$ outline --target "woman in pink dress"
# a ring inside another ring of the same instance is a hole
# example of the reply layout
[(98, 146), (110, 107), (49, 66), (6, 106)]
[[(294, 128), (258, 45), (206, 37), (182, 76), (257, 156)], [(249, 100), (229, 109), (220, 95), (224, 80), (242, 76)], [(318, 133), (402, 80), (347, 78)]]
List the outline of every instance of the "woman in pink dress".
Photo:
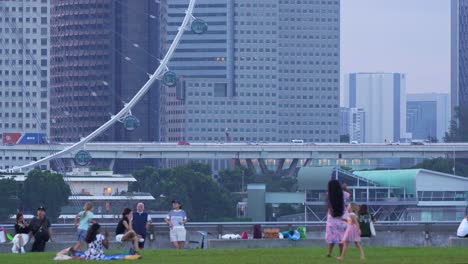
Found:
[(327, 256), (330, 258), (335, 244), (339, 244), (341, 254), (343, 244), (342, 243), (343, 237), (347, 227), (347, 211), (345, 207), (345, 200), (344, 193), (340, 184), (337, 180), (331, 180), (328, 184), (328, 208), (326, 228), (326, 234), (325, 239), (328, 244), (328, 251)]
[(359, 206), (355, 203), (350, 203), (348, 207), (348, 221), (346, 230), (343, 237), (343, 247), (340, 256), (336, 258), (339, 260), (343, 260), (348, 247), (349, 242), (355, 242), (356, 246), (359, 250), (361, 258), (363, 261), (365, 258), (363, 250), (361, 243), (361, 232), (357, 215), (355, 214), (359, 211)]

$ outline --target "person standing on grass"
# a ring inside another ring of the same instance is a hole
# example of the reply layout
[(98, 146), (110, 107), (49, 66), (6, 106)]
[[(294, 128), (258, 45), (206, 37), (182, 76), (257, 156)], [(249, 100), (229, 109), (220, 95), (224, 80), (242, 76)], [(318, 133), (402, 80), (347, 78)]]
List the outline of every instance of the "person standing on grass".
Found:
[(359, 206), (355, 203), (350, 203), (348, 206), (348, 221), (346, 230), (342, 240), (343, 242), (343, 247), (340, 256), (336, 258), (339, 260), (343, 260), (344, 258), (350, 242), (355, 242), (357, 248), (359, 249), (361, 260), (365, 260), (365, 257), (361, 243), (361, 231), (359, 225), (358, 218), (356, 214), (359, 210)]
[(84, 210), (79, 213), (75, 216), (74, 223), (74, 228), (77, 229), (77, 237), (78, 241), (76, 245), (74, 246), (74, 250), (81, 250), (82, 245), (85, 244), (86, 235), (87, 235), (90, 224), (96, 222), (93, 220), (94, 216), (93, 211), (92, 213), (93, 206), (90, 202), (86, 202), (84, 206)]
[(186, 230), (184, 226), (187, 221), (187, 216), (185, 211), (181, 209), (182, 207), (180, 201), (176, 200), (172, 200), (172, 205), (173, 209), (167, 215), (165, 220), (168, 225), (170, 229), (170, 239), (176, 249), (182, 249), (186, 240)]
[(152, 221), (150, 216), (148, 213), (144, 212), (145, 208), (143, 202), (142, 204), (141, 202), (137, 204), (137, 211), (133, 213), (133, 219), (132, 221), (133, 229), (136, 233), (138, 235), (142, 238), (139, 240), (144, 242), (139, 242), (139, 248), (144, 250), (144, 246), (146, 238), (147, 231), (150, 227)]
[(361, 237), (370, 237), (372, 236), (371, 227), (371, 223), (375, 223), (375, 217), (371, 214), (370, 214), (368, 210), (368, 206), (366, 204), (362, 204), (359, 209), (358, 217), (359, 221), (359, 224), (361, 232)]
[(37, 209), (37, 215), (31, 220), (30, 225), (30, 236), (34, 236), (35, 240), (32, 246), (31, 252), (44, 252), (45, 248), (46, 242), (50, 241), (53, 242), (52, 235), (52, 231), (51, 224), (48, 218), (46, 218), (46, 209), (42, 206)]
[(327, 257), (331, 257), (332, 252), (335, 245), (339, 243), (340, 255), (343, 247), (342, 240), (347, 227), (347, 215), (345, 206), (344, 193), (340, 184), (338, 180), (330, 180), (328, 184), (327, 201), (328, 209), (326, 227), (326, 234), (325, 239), (328, 244), (328, 248)]

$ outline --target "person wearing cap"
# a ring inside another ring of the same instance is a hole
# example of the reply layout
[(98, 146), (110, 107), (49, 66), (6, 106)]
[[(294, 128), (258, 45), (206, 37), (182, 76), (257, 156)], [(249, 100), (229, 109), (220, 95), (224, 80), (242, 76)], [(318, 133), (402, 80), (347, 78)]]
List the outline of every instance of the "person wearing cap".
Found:
[(147, 231), (150, 227), (152, 221), (150, 216), (148, 213), (144, 212), (145, 208), (143, 203), (141, 202), (137, 204), (137, 211), (133, 213), (133, 219), (132, 223), (133, 229), (141, 238), (139, 244), (139, 248), (142, 249), (144, 248), (144, 244), (146, 239)]
[(179, 200), (173, 200), (172, 203), (173, 208), (167, 215), (165, 220), (168, 225), (170, 229), (170, 240), (173, 244), (176, 249), (182, 249), (186, 240), (186, 230), (184, 226), (187, 221), (187, 217), (185, 211), (181, 209), (182, 206)]
[(46, 216), (46, 209), (42, 206), (37, 209), (37, 214), (31, 221), (29, 226), (30, 228), (30, 234), (35, 238), (34, 242), (32, 246), (31, 252), (44, 252), (45, 248), (46, 242), (49, 241), (53, 242), (51, 224), (49, 220)]

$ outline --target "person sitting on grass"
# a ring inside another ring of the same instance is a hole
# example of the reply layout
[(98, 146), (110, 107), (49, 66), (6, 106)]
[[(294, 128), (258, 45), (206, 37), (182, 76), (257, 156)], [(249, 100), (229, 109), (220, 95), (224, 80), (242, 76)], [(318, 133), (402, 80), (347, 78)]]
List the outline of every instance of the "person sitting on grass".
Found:
[(13, 243), (12, 252), (15, 253), (25, 253), (25, 251), (24, 246), (28, 243), (30, 238), (29, 234), (30, 230), (29, 226), (24, 220), (23, 214), (21, 213), (17, 213), (16, 218), (15, 230), (16, 234), (13, 239)]
[(468, 238), (468, 216), (467, 214), (460, 224), (457, 231), (457, 236), (461, 238)]
[(339, 260), (343, 260), (345, 256), (346, 252), (348, 248), (349, 242), (355, 242), (357, 248), (359, 249), (361, 260), (365, 260), (363, 249), (361, 243), (361, 232), (359, 224), (357, 215), (355, 214), (359, 211), (359, 206), (355, 203), (350, 203), (348, 206), (348, 221), (346, 230), (343, 237), (343, 248), (341, 254), (337, 259)]
[(139, 242), (143, 242), (144, 240), (138, 236), (135, 232), (132, 227), (132, 210), (129, 208), (125, 208), (122, 213), (122, 217), (118, 223), (116, 230), (116, 241), (118, 242), (122, 242), (133, 241), (133, 247), (131, 251), (132, 254), (138, 254), (137, 250), (139, 250), (139, 246), (138, 244)]
[(100, 234), (100, 225), (94, 222), (88, 230), (85, 241), (88, 245), (88, 249), (84, 253), (84, 259), (89, 260), (102, 260), (105, 258), (104, 249), (109, 249), (108, 234), (107, 230), (104, 234)]

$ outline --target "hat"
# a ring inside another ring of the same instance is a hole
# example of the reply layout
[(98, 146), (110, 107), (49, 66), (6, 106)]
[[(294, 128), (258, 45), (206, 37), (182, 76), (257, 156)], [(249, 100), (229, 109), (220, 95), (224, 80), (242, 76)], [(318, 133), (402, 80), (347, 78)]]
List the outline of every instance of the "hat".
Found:
[(174, 199), (173, 201), (172, 199), (172, 204), (176, 203), (180, 205), (181, 205), (181, 203), (178, 199)]
[(39, 210), (43, 211), (46, 211), (45, 207), (41, 206), (40, 205), (37, 209), (37, 211), (41, 211)]

